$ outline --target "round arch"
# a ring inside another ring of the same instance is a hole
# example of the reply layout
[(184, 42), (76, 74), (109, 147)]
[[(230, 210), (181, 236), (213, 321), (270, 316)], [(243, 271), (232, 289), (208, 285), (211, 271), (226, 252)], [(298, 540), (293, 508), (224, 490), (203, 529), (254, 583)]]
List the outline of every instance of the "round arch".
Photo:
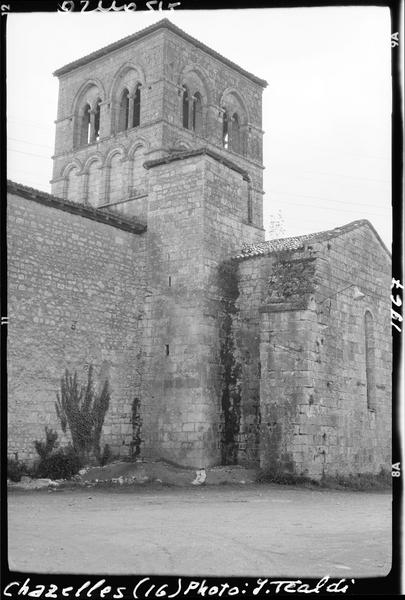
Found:
[[(100, 80), (96, 79), (89, 79), (82, 84), (76, 94), (72, 104), (73, 124), (73, 148), (81, 147), (98, 140), (100, 132), (101, 106), (105, 99), (105, 92), (104, 87)], [(91, 111), (96, 112), (92, 120)]]
[[(209, 81), (209, 77), (201, 67), (188, 64), (180, 71), (177, 83), (178, 87), (182, 88), (183, 85), (187, 85), (191, 94), (198, 92), (201, 94), (204, 104), (211, 104), (213, 96), (213, 91)], [(197, 86), (198, 82), (201, 85), (199, 90)]]
[(126, 160), (127, 156), (127, 152), (126, 148), (122, 145), (121, 144), (113, 147), (107, 154), (104, 159), (102, 167), (108, 167), (111, 165), (111, 161), (114, 156), (118, 154), (121, 156), (121, 160), (122, 162)]
[(248, 109), (246, 103), (243, 98), (238, 91), (234, 88), (228, 87), (222, 94), (220, 98), (219, 106), (227, 108), (227, 104), (232, 106), (231, 111), (234, 112), (233, 108), (236, 108), (234, 103), (227, 102), (227, 98), (235, 98), (237, 102), (242, 110), (241, 120), (241, 124), (244, 125), (250, 122), (250, 117)]
[[(82, 175), (82, 165), (78, 159), (72, 159), (64, 168), (62, 172), (63, 182), (63, 199), (74, 202), (81, 201)], [(76, 174), (75, 174), (77, 178), (71, 180), (71, 175), (74, 170), (77, 170)]]
[(149, 150), (149, 143), (145, 138), (141, 137), (137, 137), (133, 142), (129, 148), (127, 152), (127, 158), (131, 161), (134, 157), (134, 155), (137, 150), (142, 147), (147, 151)]
[(77, 168), (79, 173), (81, 174), (83, 168), (82, 164), (78, 158), (72, 158), (74, 159), (70, 160), (67, 164), (63, 166), (60, 172), (60, 177), (65, 178), (68, 176), (70, 171), (75, 167)]
[(89, 156), (84, 164), (82, 169), (82, 173), (88, 173), (89, 169), (89, 168), (93, 162), (99, 161), (100, 163), (100, 167), (102, 167), (103, 163), (103, 158), (101, 152), (96, 153)]
[[(79, 88), (74, 97), (72, 104), (72, 109), (71, 111), (73, 115), (76, 115), (77, 110), (81, 103), (86, 92), (89, 88), (94, 87), (98, 89), (98, 94), (95, 94), (94, 102), (96, 102), (98, 98), (104, 103), (106, 96), (104, 87), (102, 83), (99, 79), (94, 78), (85, 81)], [(94, 108), (94, 106), (91, 107)]]
[[(131, 71), (134, 71), (136, 76), (135, 76), (134, 80), (144, 86), (146, 82), (145, 76), (143, 68), (139, 65), (131, 62), (126, 62), (118, 69), (114, 76), (109, 89), (108, 95), (109, 103), (114, 102), (117, 91), (120, 87), (120, 83), (123, 82), (125, 88), (125, 75)], [(130, 92), (134, 91), (133, 89), (129, 89)]]
[[(118, 69), (113, 78), (109, 91), (110, 115), (111, 117), (110, 130), (112, 134), (118, 133), (139, 125), (142, 97), (142, 89), (145, 85), (145, 75), (143, 69), (136, 63), (126, 62)], [(123, 104), (123, 94), (128, 98)]]

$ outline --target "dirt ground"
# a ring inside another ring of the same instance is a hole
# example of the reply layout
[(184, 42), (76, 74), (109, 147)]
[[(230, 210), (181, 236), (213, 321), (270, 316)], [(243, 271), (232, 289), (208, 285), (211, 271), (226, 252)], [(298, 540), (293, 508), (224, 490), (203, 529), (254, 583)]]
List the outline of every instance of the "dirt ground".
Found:
[(156, 484), (148, 486), (139, 485), (106, 489), (84, 488), (74, 490), (10, 492), (8, 498), (9, 522), (9, 565), (12, 570), (47, 573), (130, 574), (157, 574), (213, 576), (242, 576), (358, 577), (387, 575), (391, 567), (391, 497), (390, 493), (317, 490), (271, 485), (230, 485), (190, 488), (169, 487)]

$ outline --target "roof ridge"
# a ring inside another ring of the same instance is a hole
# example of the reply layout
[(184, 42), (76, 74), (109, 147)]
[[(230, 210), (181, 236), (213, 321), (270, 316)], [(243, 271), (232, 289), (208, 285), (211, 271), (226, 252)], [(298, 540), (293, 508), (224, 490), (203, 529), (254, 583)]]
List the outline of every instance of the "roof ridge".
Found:
[(55, 207), (74, 214), (78, 214), (107, 224), (111, 224), (128, 231), (133, 231), (136, 233), (143, 233), (146, 229), (146, 225), (142, 220), (137, 217), (129, 217), (105, 208), (101, 210), (99, 208), (74, 202), (68, 200), (37, 189), (7, 179), (7, 188), (8, 192), (21, 195), (21, 196), (45, 205)]
[(329, 230), (325, 230), (297, 236), (290, 236), (281, 238), (277, 238), (254, 244), (243, 244), (241, 251), (233, 259), (240, 259), (261, 256), (280, 250), (298, 249), (303, 242), (309, 240), (316, 242), (324, 241), (344, 234), (364, 226), (368, 226), (373, 232), (385, 251), (391, 256), (390, 252), (373, 226), (367, 219), (359, 219)]
[(236, 70), (249, 79), (263, 87), (267, 87), (267, 82), (244, 69), (218, 52), (192, 36), (173, 23), (166, 17), (157, 22), (130, 35), (120, 39), (94, 51), (67, 64), (54, 71), (53, 75), (58, 77), (66, 73), (106, 54), (122, 47), (162, 28), (165, 28), (182, 37), (188, 41), (227, 65)]

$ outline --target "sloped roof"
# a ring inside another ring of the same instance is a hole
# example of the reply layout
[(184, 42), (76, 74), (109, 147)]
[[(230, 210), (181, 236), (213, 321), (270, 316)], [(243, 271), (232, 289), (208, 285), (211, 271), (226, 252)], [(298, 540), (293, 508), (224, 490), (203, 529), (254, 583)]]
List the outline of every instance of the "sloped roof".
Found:
[(219, 153), (212, 150), (205, 146), (189, 150), (183, 150), (174, 152), (170, 155), (155, 159), (149, 160), (144, 163), (144, 168), (149, 169), (159, 165), (166, 164), (176, 161), (181, 160), (200, 155), (206, 155), (216, 160), (231, 169), (241, 174), (244, 179), (247, 180), (249, 176), (247, 171), (232, 161), (224, 157)]
[(374, 234), (387, 254), (391, 257), (391, 254), (378, 234), (370, 222), (364, 219), (354, 221), (342, 226), (329, 230), (296, 236), (271, 240), (255, 244), (245, 244), (240, 251), (233, 259), (240, 260), (267, 255), (275, 252), (279, 252), (285, 250), (295, 250), (301, 248), (308, 243), (326, 242), (331, 239), (365, 226), (371, 229)]
[(223, 63), (240, 73), (263, 88), (267, 87), (267, 82), (264, 80), (243, 69), (238, 65), (207, 46), (198, 40), (191, 36), (175, 25), (169, 19), (165, 18), (156, 23), (104, 47), (70, 63), (56, 70), (53, 74), (58, 77), (116, 50), (134, 42), (138, 41), (160, 29), (166, 28)]
[(7, 190), (8, 192), (37, 202), (44, 205), (59, 209), (72, 214), (77, 214), (90, 219), (106, 224), (111, 225), (123, 230), (138, 234), (145, 232), (147, 228), (145, 223), (137, 218), (125, 216), (107, 209), (100, 209), (86, 205), (75, 203), (62, 198), (57, 197), (40, 190), (33, 188), (8, 180), (7, 181)]

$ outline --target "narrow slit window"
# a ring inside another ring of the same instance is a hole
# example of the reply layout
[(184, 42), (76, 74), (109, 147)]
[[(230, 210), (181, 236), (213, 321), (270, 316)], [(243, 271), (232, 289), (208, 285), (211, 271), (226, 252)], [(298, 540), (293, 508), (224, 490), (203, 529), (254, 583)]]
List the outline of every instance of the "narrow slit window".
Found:
[(134, 98), (133, 117), (132, 127), (138, 127), (140, 124), (140, 119), (141, 97), (141, 86), (138, 84), (136, 89)]
[(248, 223), (252, 223), (253, 221), (253, 215), (252, 196), (252, 192), (250, 183), (248, 183), (248, 190), (247, 209), (247, 217)]
[(171, 276), (169, 276), (168, 280), (168, 284), (170, 288), (171, 286)]
[(230, 148), (229, 147), (229, 127), (228, 116), (226, 111), (224, 111), (223, 118), (223, 128), (222, 135), (223, 147), (226, 149)]
[(85, 145), (90, 143), (91, 121), (90, 114), (91, 108), (89, 104), (86, 104), (83, 111), (82, 122), (80, 141), (81, 145)]
[(96, 105), (94, 119), (94, 134), (92, 142), (93, 141), (98, 141), (100, 138), (100, 124), (101, 100), (98, 100)]
[(165, 349), (166, 356), (169, 356), (170, 353), (169, 344), (166, 344)]
[(187, 86), (183, 86), (182, 110), (182, 115), (183, 127), (188, 129), (189, 127), (189, 94)]
[(122, 93), (119, 107), (118, 124), (118, 131), (123, 131), (128, 128), (129, 110), (129, 93), (127, 89), (124, 89)]
[(374, 325), (373, 318), (370, 312), (368, 311), (364, 315), (365, 338), (366, 387), (367, 395), (367, 406), (369, 410), (374, 412), (376, 409), (376, 392), (375, 369), (375, 346)]
[(202, 99), (200, 93), (196, 92), (194, 96), (193, 105), (193, 121), (192, 125), (193, 129), (196, 133), (201, 133), (202, 127)]
[(231, 144), (231, 148), (234, 152), (239, 153), (240, 153), (240, 129), (239, 118), (237, 113), (234, 113), (233, 117), (232, 118), (232, 127)]

